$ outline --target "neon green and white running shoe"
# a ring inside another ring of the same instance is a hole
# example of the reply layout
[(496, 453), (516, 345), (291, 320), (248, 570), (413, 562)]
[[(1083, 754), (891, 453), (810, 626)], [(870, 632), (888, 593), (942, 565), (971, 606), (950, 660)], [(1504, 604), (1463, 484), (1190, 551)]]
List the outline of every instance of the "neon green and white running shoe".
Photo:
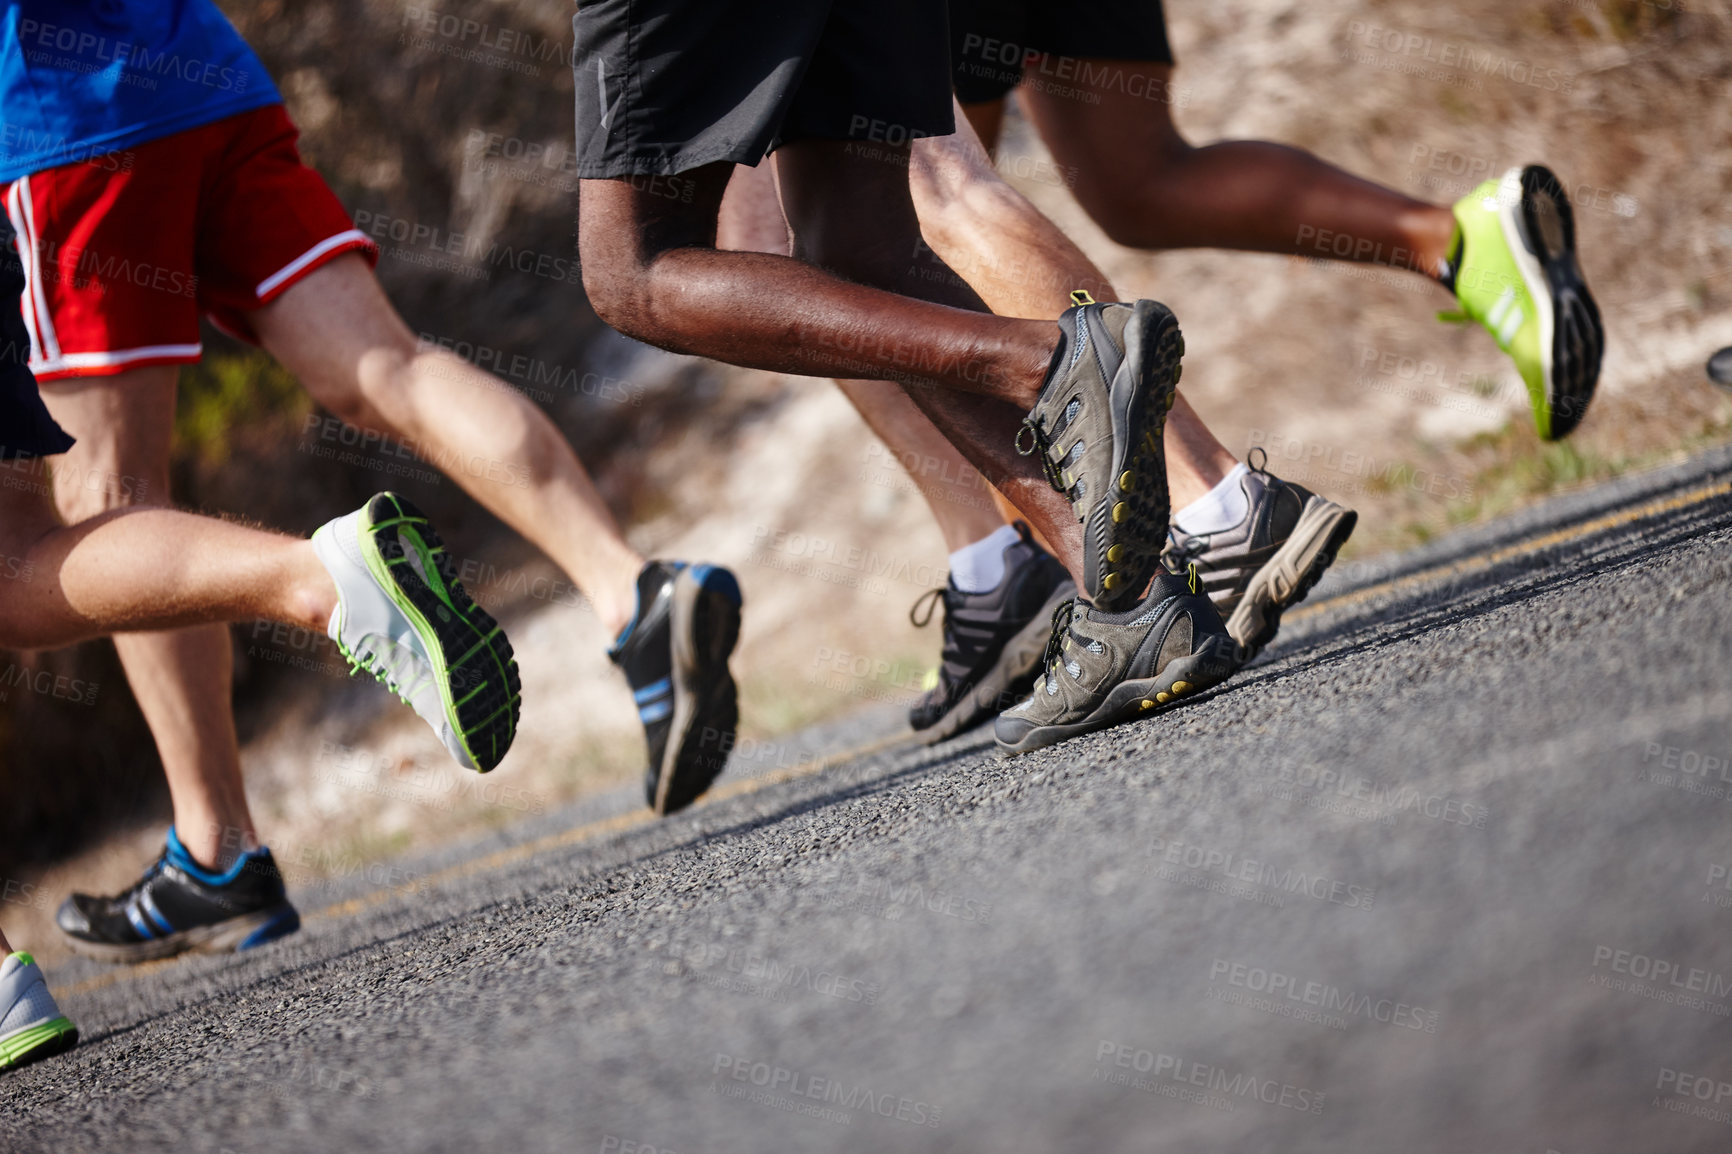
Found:
[(1598, 380), (1604, 345), (1604, 328), (1577, 261), (1572, 208), (1558, 177), (1542, 165), (1510, 169), (1503, 177), (1486, 181), (1452, 207), (1457, 223), (1450, 262), (1454, 290), (1461, 305), (1460, 312), (1440, 314), (1446, 321), (1478, 320), (1513, 359), (1529, 391), (1537, 431), (1544, 440), (1557, 440), (1571, 433), (1585, 413)]
[(29, 954), (15, 951), (0, 961), (0, 1070), (10, 1069), (71, 1049), (78, 1041), (78, 1029), (60, 1011), (38, 966)]
[(394, 493), (375, 495), (362, 509), (321, 526), (312, 537), (314, 549), (338, 588), (339, 602), (327, 630), (355, 671), (364, 669), (409, 705), (437, 732), (454, 758), (465, 767), (487, 773), (501, 762), (514, 738), (520, 710), (520, 678), (510, 645), (500, 626), (468, 597), (436, 531), (413, 503)]

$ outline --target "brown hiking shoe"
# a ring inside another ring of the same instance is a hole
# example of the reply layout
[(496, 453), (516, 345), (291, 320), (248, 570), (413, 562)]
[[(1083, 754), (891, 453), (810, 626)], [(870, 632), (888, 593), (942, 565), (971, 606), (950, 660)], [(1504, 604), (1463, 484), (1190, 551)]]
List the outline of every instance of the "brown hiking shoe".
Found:
[(1226, 621), (1228, 630), (1243, 649), (1241, 657), (1247, 662), (1275, 637), (1284, 610), (1301, 602), (1331, 564), (1357, 524), (1357, 513), (1269, 473), (1263, 466), (1249, 463), (1242, 484), (1248, 503), (1247, 515), (1237, 526), (1213, 533), (1190, 536), (1174, 525), (1166, 557), (1167, 567), (1181, 571), (1194, 563), (1201, 575), (1204, 589)]
[(1094, 605), (1110, 610), (1138, 604), (1150, 578), (1157, 572), (1167, 536), (1169, 501), (1162, 437), (1180, 373), (1184, 341), (1172, 312), (1157, 302), (1145, 300), (1130, 304), (1098, 304), (1080, 292), (1072, 295), (1079, 303), (1060, 317), (1061, 337), (1040, 396), (1019, 432), (1016, 447), (1024, 456), (1039, 451), (1049, 484), (1067, 497), (1084, 528), (1085, 594)]
[(1237, 649), (1210, 600), (1203, 594), (1195, 570), (1183, 575), (1159, 573), (1142, 603), (1120, 613), (1109, 613), (1074, 600), (1063, 603), (1053, 615), (1053, 628), (1046, 653), (1044, 674), (1027, 700), (1000, 715), (994, 727), (999, 746), (1010, 753), (1022, 753), (1149, 714), (1226, 680), (1238, 666)]

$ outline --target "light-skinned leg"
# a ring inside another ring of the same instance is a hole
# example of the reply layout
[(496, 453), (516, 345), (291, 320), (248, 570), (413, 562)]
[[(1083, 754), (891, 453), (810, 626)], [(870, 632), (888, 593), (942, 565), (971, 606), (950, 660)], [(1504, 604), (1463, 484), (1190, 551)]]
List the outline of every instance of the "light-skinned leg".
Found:
[[(225, 869), (235, 856), (257, 846), (257, 833), (246, 801), (232, 707), (232, 651), (228, 630), (218, 623), (184, 630), (126, 633), (112, 639), (133, 693), (157, 746), (172, 800), (176, 828), (195, 860), (217, 869)], [(50, 461), (57, 503), (63, 517), (72, 524), (117, 508), (170, 505), (169, 468), (178, 366), (154, 366), (114, 375), (44, 383), (43, 398), (58, 422), (78, 440), (69, 452)]]
[[(449, 472), (477, 500), (555, 559), (589, 598), (606, 630), (616, 634), (635, 612), (635, 580), (644, 560), (629, 546), (566, 440), (541, 410), (491, 376), (446, 351), (420, 349), (360, 257), (346, 254), (313, 273), (251, 318), (268, 350), (299, 376), (315, 398), (350, 423), (406, 441)], [(162, 752), (178, 829), (195, 859), (219, 869), (258, 841), (245, 797), (230, 701), (233, 662), (225, 629), (213, 627), (184, 634), (116, 638), (123, 663)], [(69, 520), (142, 498), (166, 504), (175, 369), (159, 368), (45, 387), (50, 408), (80, 442), (55, 468), (73, 483), (61, 486)], [(88, 478), (145, 478), (143, 488), (94, 484)]]
[[(852, 375), (897, 382), (965, 455), (1055, 547), (1066, 566), (1081, 575), (1081, 538), (1067, 500), (1052, 491), (1038, 467), (1011, 447), (1023, 416), (1038, 396), (1057, 337), (1051, 321), (1035, 322), (988, 316), (967, 289), (949, 290), (954, 306), (867, 286), (826, 257), (863, 240), (885, 262), (906, 262), (916, 236), (903, 157), (899, 186), (880, 175), (853, 171), (840, 142), (802, 141), (777, 152), (777, 171), (787, 205), (790, 178), (807, 195), (787, 213), (801, 244), (797, 259), (762, 253), (719, 251), (716, 246), (719, 210), (733, 165), (711, 165), (685, 174), (696, 193), (692, 201), (675, 202), (640, 191), (624, 180), (585, 180), (580, 190), (580, 247), (586, 287), (599, 316), (622, 332), (658, 346), (756, 368), (808, 376)], [(805, 217), (799, 208), (828, 203), (831, 208)]]
[[(988, 536), (1004, 525), (1014, 512), (902, 390), (885, 388), (883, 382), (839, 379), (834, 382), (881, 442), (902, 465), (928, 505), (952, 554)], [(793, 243), (775, 184), (774, 156), (755, 166), (737, 166), (723, 198), (718, 224), (717, 247), (722, 250), (789, 255)]]
[(0, 598), (0, 646), (48, 650), (105, 635), (178, 629), (197, 625), (263, 619), (322, 631), (337, 605), (337, 589), (309, 541), (170, 509), (151, 507), (118, 508), (71, 525), (63, 524), (44, 495), (28, 489), (0, 489), (0, 549), (31, 568), (32, 581), (11, 583)]
[[(309, 542), (163, 508), (130, 506), (107, 510), (69, 527), (62, 522), (46, 489), (28, 486), (0, 488), (0, 551), (30, 569), (32, 580), (7, 582), (0, 594), (0, 647), (50, 649), (105, 635), (136, 638), (142, 630), (158, 637), (199, 632), (193, 626), (262, 618), (313, 629), (322, 628), (335, 609), (339, 592)], [(0, 959), (13, 953), (11, 942), (0, 931)]]
[[(959, 114), (957, 134), (920, 140), (914, 148), (910, 182), (924, 237), (946, 264), (964, 278), (996, 314), (1028, 317), (1057, 316), (1070, 305), (1069, 292), (1081, 288), (1102, 302), (1120, 299), (1109, 281), (1059, 228), (1000, 177), (968, 118)], [(1173, 508), (1182, 508), (1210, 491), (1238, 462), (1210, 432), (1180, 391), (1163, 438)]]
[(620, 632), (635, 612), (635, 583), (645, 559), (630, 547), (566, 438), (536, 404), (484, 371), (446, 350), (422, 347), (389, 302), (363, 258), (349, 253), (314, 272), (250, 318), (266, 349), (296, 376), (316, 400), (351, 425), (400, 439), (453, 478), (473, 498), (560, 565), (588, 599), (609, 634)]

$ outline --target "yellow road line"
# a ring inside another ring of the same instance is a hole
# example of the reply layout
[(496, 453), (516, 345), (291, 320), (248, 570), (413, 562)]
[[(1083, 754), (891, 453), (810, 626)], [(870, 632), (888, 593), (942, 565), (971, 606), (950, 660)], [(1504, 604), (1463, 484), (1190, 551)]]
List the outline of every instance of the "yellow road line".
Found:
[(1319, 614), (1364, 603), (1370, 600), (1448, 578), (1479, 572), (1513, 558), (1576, 540), (1639, 520), (1703, 503), (1732, 492), (1732, 481), (1721, 481), (1610, 514), (1563, 529), (1556, 530), (1523, 540), (1488, 553), (1411, 574), (1303, 606), (1285, 615), (1287, 622), (1297, 621)]
[[(655, 824), (659, 820), (652, 811), (645, 809), (601, 819), (448, 867), (433, 874), (326, 907), (305, 916), (307, 922), (342, 918), (370, 909), (396, 897), (526, 860), (544, 851), (574, 845)], [(775, 785), (811, 776), (836, 766), (889, 749), (911, 740), (907, 733), (897, 733), (833, 755), (724, 784), (710, 791), (687, 813), (735, 797), (752, 794)], [(56, 998), (83, 994), (147, 975), (182, 959), (171, 957), (115, 969), (73, 985), (50, 987)]]

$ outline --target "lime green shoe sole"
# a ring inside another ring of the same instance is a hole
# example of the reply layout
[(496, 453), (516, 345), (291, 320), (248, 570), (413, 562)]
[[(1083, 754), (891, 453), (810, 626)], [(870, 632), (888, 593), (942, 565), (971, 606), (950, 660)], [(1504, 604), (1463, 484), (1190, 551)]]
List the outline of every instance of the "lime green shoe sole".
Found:
[[(1576, 429), (1592, 400), (1602, 364), (1605, 336), (1600, 312), (1586, 284), (1577, 258), (1573, 211), (1560, 180), (1549, 169), (1534, 164), (1500, 180), (1489, 181), (1455, 205), (1455, 216), (1467, 243), (1465, 266), (1458, 271), (1458, 293), (1466, 316), (1481, 322), (1516, 362), (1528, 390), (1537, 433), (1545, 440), (1558, 440)], [(1476, 246), (1504, 248), (1482, 263), (1473, 256)]]
[(397, 494), (383, 493), (371, 498), (362, 521), (362, 553), (370, 572), (422, 637), (433, 662), (445, 714), (476, 768), (484, 774), (497, 766), (513, 743), (520, 713), (521, 681), (511, 647), (499, 623), (473, 602), (456, 577), (455, 568), (439, 536), (416, 505)]
[(23, 1030), (0, 1040), (0, 1069), (14, 1068), (67, 1051), (76, 1045), (79, 1037), (78, 1028), (69, 1020), (63, 1016), (46, 1023)]

